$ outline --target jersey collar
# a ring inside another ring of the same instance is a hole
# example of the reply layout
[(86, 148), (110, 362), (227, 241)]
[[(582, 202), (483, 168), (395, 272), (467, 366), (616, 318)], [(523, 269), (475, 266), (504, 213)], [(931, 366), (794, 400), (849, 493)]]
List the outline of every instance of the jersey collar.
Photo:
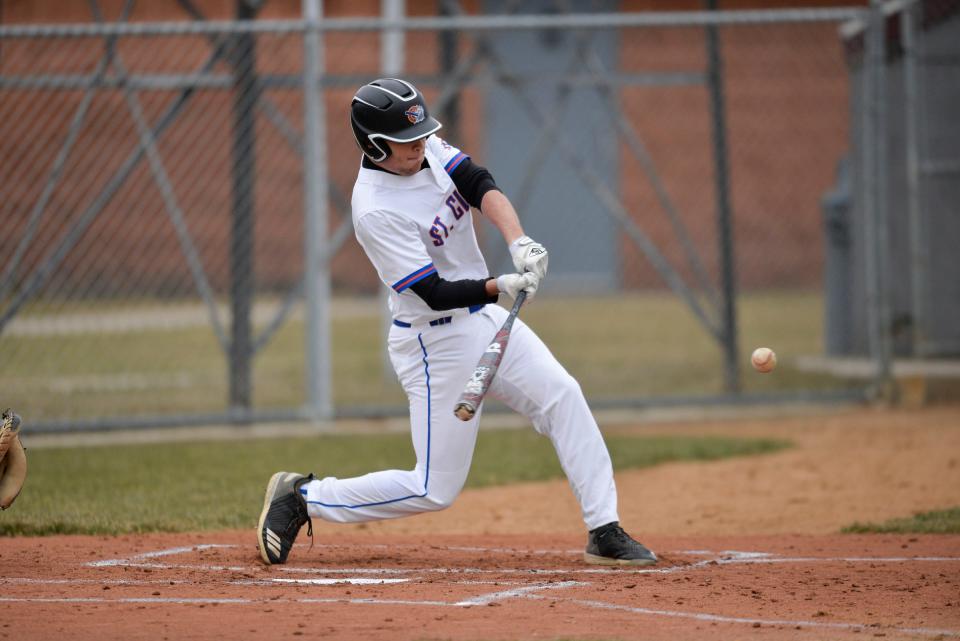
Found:
[[(362, 156), (362, 168), (383, 172), (391, 175), (398, 176), (400, 175), (387, 170), (372, 161), (365, 155)], [(421, 171), (430, 168), (429, 163), (425, 155), (420, 168)]]

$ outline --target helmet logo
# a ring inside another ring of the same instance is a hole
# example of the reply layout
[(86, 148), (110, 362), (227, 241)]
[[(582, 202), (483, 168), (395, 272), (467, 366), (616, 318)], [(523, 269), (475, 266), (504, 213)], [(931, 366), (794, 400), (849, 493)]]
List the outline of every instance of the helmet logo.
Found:
[(404, 113), (411, 124), (417, 124), (421, 122), (425, 119), (424, 109), (422, 105), (416, 105), (406, 110)]

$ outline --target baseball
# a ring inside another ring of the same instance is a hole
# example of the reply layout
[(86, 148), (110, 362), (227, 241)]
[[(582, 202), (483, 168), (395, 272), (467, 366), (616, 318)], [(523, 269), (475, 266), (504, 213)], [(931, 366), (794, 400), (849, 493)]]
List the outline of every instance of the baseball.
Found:
[(758, 371), (764, 373), (770, 373), (776, 366), (777, 360), (775, 352), (769, 348), (765, 347), (759, 347), (752, 352), (751, 359), (751, 365)]

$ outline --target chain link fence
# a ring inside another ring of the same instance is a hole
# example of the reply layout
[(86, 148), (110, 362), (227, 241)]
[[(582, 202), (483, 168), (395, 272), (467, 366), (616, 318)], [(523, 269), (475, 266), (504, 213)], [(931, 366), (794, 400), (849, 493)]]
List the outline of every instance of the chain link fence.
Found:
[[(854, 101), (855, 68), (841, 26), (868, 22), (882, 8), (661, 13), (615, 11), (616, 3), (589, 3), (590, 13), (550, 15), (543, 6), (490, 3), (490, 13), (467, 15), (456, 2), (441, 2), (439, 14), (387, 20), (375, 16), (319, 15), (320, 4), (306, 0), (303, 15), (260, 16), (242, 1), (235, 20), (209, 21), (190, 3), (192, 21), (131, 22), (132, 2), (117, 15), (102, 15), (94, 1), (89, 22), (66, 25), (0, 25), (0, 201), (4, 226), (0, 251), (0, 394), (42, 430), (404, 414), (403, 394), (384, 358), (385, 317), (376, 276), (353, 237), (348, 202), (360, 158), (346, 119), (355, 87), (382, 75), (403, 75), (423, 89), (448, 138), (488, 168), (517, 206), (528, 233), (551, 249), (551, 276), (524, 316), (578, 379), (595, 406), (858, 398), (884, 375), (881, 352), (867, 349), (867, 377), (840, 376), (811, 364), (829, 341), (830, 248), (823, 196), (838, 188), (837, 168), (851, 153), (852, 126), (871, 133), (870, 102)], [(492, 274), (510, 268), (502, 240), (480, 215), (478, 231)], [(761, 344), (777, 350), (781, 366), (770, 376), (750, 371), (749, 352)]]

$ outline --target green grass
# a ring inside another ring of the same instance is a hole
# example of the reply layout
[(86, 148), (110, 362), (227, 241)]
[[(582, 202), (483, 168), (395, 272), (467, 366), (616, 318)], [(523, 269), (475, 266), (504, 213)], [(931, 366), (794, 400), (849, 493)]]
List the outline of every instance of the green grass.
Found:
[(916, 514), (912, 517), (891, 519), (881, 524), (861, 523), (857, 522), (850, 526), (843, 528), (842, 533), (875, 533), (922, 534), (960, 534), (960, 506), (948, 509)]
[[(25, 488), (13, 507), (0, 515), (0, 535), (105, 534), (158, 531), (185, 531), (254, 527), (266, 481), (273, 472), (283, 469), (326, 476), (349, 477), (381, 469), (411, 469), (414, 461), (409, 434), (384, 434), (380, 435), (327, 435), (319, 437), (137, 445), (81, 448), (32, 449), (29, 453), (30, 472)], [(481, 431), (467, 487), (480, 487), (563, 477), (550, 442), (531, 430)], [(636, 437), (615, 435), (606, 438), (617, 471), (681, 460), (705, 460), (770, 452), (788, 446), (781, 441), (680, 437)]]
[[(0, 339), (0, 385), (4, 403), (32, 420), (163, 414), (224, 412), (227, 396), (226, 361), (210, 326), (199, 326), (129, 331), (125, 333), (81, 333), (34, 337), (5, 334)], [(590, 399), (715, 394), (723, 392), (722, 352), (677, 298), (665, 293), (635, 293), (616, 296), (562, 298), (546, 294), (525, 308), (522, 315), (575, 377)], [(822, 353), (822, 300), (818, 293), (772, 292), (741, 295), (738, 308), (743, 387), (746, 392), (834, 389), (860, 383), (797, 371), (793, 364), (795, 356)], [(405, 406), (405, 400), (391, 370), (384, 373), (384, 330), (377, 302), (333, 301), (333, 343), (330, 358), (336, 407), (364, 406), (373, 398), (378, 405)], [(301, 320), (291, 319), (255, 358), (253, 372), (254, 406), (260, 409), (300, 407), (304, 400), (304, 327)], [(776, 349), (781, 363), (774, 374), (759, 375), (748, 368), (749, 351), (762, 344)], [(68, 303), (58, 314), (58, 319), (94, 311), (93, 304)], [(143, 313), (144, 309), (178, 307), (184, 304), (131, 303), (127, 310)], [(50, 302), (18, 319), (25, 322), (51, 310)], [(113, 300), (104, 310), (123, 312), (122, 303)]]

